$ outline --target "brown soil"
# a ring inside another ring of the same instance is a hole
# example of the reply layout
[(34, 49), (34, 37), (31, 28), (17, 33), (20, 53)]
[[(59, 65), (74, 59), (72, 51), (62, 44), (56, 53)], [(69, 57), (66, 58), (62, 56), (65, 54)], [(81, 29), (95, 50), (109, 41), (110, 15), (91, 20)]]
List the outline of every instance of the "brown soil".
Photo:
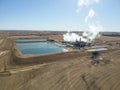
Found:
[[(105, 64), (101, 63), (103, 64), (92, 65), (91, 62), (91, 53), (86, 52), (82, 52), (70, 53), (71, 54), (65, 53), (65, 54), (58, 58), (55, 58), (58, 56), (52, 56), (50, 57), (56, 60), (53, 62), (49, 62), (41, 64), (37, 64), (25, 66), (23, 65), (24, 66), (15, 65), (9, 66), (7, 70), (12, 74), (10, 75), (0, 76), (0, 90), (120, 90), (120, 65), (120, 49), (116, 49), (118, 50), (111, 50), (103, 52), (101, 52), (101, 56), (105, 59), (107, 59), (111, 60), (109, 63)], [(12, 50), (8, 47), (5, 46), (10, 46), (10, 41), (8, 45), (8, 41), (5, 41), (4, 48), (6, 48), (11, 51)], [(10, 57), (11, 59), (11, 53), (9, 52), (10, 53), (1, 60), (9, 60)], [(62, 58), (65, 57), (67, 58)], [(50, 59), (49, 57), (48, 60)]]

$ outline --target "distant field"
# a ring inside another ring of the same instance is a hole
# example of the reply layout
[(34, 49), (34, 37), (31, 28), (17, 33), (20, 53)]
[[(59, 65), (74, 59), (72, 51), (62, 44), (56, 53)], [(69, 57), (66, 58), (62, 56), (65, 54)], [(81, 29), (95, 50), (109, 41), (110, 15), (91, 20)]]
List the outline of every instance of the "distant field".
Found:
[[(62, 41), (63, 40), (63, 36), (61, 35), (53, 35), (39, 36), (34, 36), (30, 35), (32, 36), (9, 36), (9, 38), (15, 38), (13, 39), (22, 38), (50, 38), (55, 40)], [(101, 36), (102, 37), (95, 39), (99, 41), (99, 40), (102, 41), (120, 41), (120, 37), (118, 36), (119, 37), (109, 36)]]
[(50, 35), (40, 36), (36, 36), (33, 35), (29, 36), (8, 36), (8, 38), (14, 38), (12, 39), (23, 38), (48, 38), (46, 37), (52, 38), (56, 40), (63, 40), (63, 36), (61, 35)]
[(119, 37), (107, 36), (101, 36), (99, 39), (102, 41), (120, 41), (120, 37), (118, 36)]

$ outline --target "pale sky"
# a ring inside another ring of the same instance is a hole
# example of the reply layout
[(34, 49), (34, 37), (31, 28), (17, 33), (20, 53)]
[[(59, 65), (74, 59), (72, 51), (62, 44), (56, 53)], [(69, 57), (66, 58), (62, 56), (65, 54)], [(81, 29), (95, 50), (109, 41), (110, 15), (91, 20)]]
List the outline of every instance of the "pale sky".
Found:
[[(103, 27), (103, 31), (120, 31), (120, 0), (0, 0), (0, 30), (58, 30), (58, 31), (62, 30), (82, 31), (87, 30), (88, 26), (86, 22), (85, 21), (89, 20), (89, 23), (93, 23), (94, 24), (98, 23)], [(91, 12), (88, 11), (92, 10), (91, 11)]]

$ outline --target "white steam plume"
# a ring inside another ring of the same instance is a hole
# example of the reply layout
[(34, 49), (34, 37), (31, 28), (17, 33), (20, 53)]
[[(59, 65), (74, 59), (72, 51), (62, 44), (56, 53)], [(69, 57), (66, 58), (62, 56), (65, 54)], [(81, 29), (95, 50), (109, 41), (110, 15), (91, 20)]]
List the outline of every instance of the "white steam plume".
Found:
[(77, 12), (79, 12), (80, 8), (84, 7), (85, 5), (85, 7), (90, 5), (94, 3), (97, 3), (95, 4), (99, 3), (99, 0), (78, 0), (78, 4), (77, 2), (78, 6), (78, 7), (76, 11)]
[(83, 38), (85, 37), (79, 35), (75, 33), (71, 33), (69, 32), (63, 35), (63, 37), (64, 41), (71, 42), (82, 41), (87, 42), (87, 38)]
[[(75, 33), (71, 33), (69, 32), (63, 35), (63, 37), (64, 41), (71, 42), (81, 41), (86, 42), (92, 42), (98, 35), (99, 37), (99, 32), (103, 29), (101, 25), (99, 24), (93, 23), (95, 24), (88, 24), (88, 20), (93, 18), (95, 16), (95, 12), (94, 9), (90, 9), (87, 16), (85, 17), (85, 21), (88, 25), (88, 32), (83, 32), (81, 36)], [(93, 3), (99, 3), (99, 0), (78, 0), (78, 7), (77, 12), (79, 12), (79, 9), (82, 7), (91, 5)]]
[(81, 41), (86, 42), (88, 43), (93, 41), (95, 38), (100, 36), (99, 33), (99, 32), (103, 30), (103, 27), (99, 24), (90, 24), (92, 25), (88, 25), (89, 29), (89, 31), (87, 32), (83, 32), (81, 36), (75, 33), (71, 33), (69, 32), (63, 35), (63, 37), (64, 41), (71, 42)]
[(88, 14), (85, 19), (86, 24), (87, 23), (89, 18), (93, 18), (95, 14), (95, 11), (92, 9), (90, 9)]
[(99, 32), (103, 30), (103, 27), (101, 25), (97, 24), (92, 24), (94, 25), (89, 25), (89, 32), (90, 34), (88, 38), (92, 41), (98, 36), (99, 36)]

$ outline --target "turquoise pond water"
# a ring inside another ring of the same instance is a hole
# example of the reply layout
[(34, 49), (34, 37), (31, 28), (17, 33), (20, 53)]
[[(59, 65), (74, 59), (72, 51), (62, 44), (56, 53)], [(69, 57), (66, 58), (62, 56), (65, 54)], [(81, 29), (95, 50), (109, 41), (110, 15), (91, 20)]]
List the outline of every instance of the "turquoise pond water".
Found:
[(66, 52), (67, 50), (62, 46), (63, 45), (58, 43), (44, 42), (32, 42), (28, 43), (16, 43), (17, 50), (18, 48), (20, 50), (22, 54), (44, 54), (53, 53)]

